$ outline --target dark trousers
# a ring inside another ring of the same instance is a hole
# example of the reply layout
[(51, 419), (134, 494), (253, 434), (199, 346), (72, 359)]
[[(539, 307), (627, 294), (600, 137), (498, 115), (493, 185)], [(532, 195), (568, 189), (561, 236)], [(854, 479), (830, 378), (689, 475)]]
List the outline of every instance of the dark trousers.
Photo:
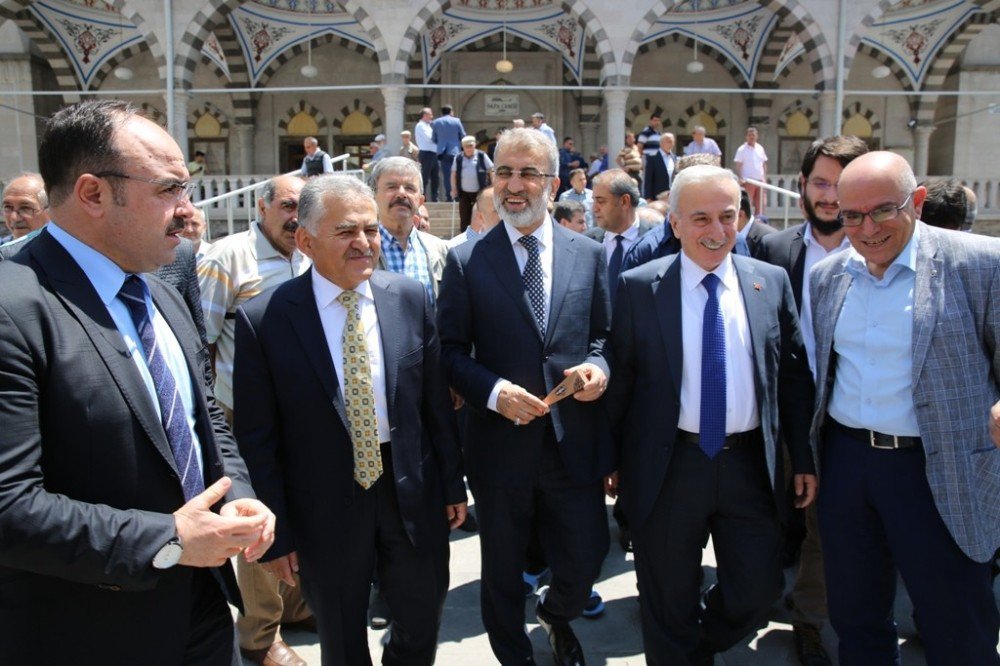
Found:
[(437, 202), (439, 197), (439, 170), (438, 157), (435, 151), (424, 151), (422, 149), (419, 153), (419, 160), (421, 167), (424, 193), (428, 201), (433, 202)]
[[(721, 652), (740, 641), (765, 619), (769, 607), (780, 595), (783, 583), (780, 561), (781, 536), (774, 497), (767, 472), (763, 443), (758, 431), (730, 449), (725, 449), (710, 460), (696, 444), (677, 440), (658, 499), (644, 525), (632, 525), (645, 655), (649, 666), (689, 664), (695, 654)], [(717, 562), (718, 584), (711, 589), (701, 607), (702, 549), (711, 533)]]
[(467, 192), (459, 188), (458, 193), (458, 203), (460, 222), (460, 231), (464, 232), (471, 223), (472, 211), (476, 201), (479, 191)]
[(494, 654), (502, 665), (531, 663), (533, 649), (525, 631), (525, 601), (522, 574), (531, 530), (536, 523), (545, 558), (552, 572), (550, 587), (545, 599), (545, 610), (552, 619), (569, 621), (580, 616), (588, 600), (593, 582), (598, 578), (603, 560), (609, 549), (609, 538), (601, 479), (582, 485), (570, 479), (560, 458), (554, 439), (549, 436), (534, 470), (525, 470), (526, 482), (515, 486), (490, 483), (488, 479), (473, 479), (482, 555), (481, 596), (482, 617)]
[(440, 176), (442, 187), (445, 190), (444, 195), (444, 201), (450, 202), (455, 200), (451, 197), (450, 188), (450, 181), (451, 173), (454, 163), (455, 156), (448, 154), (440, 154), (438, 158), (440, 169)]
[[(356, 484), (352, 508), (352, 519), (348, 533), (343, 535), (342, 543), (355, 554), (346, 570), (332, 573), (322, 560), (300, 557), (303, 591), (317, 621), (323, 666), (371, 665), (367, 636), (367, 612), (372, 571), (376, 571), (381, 591), (393, 619), (390, 641), (383, 652), (382, 663), (386, 665), (430, 665), (434, 662), (444, 600), (448, 587), (448, 529), (442, 502), (436, 515), (440, 516), (440, 533), (419, 548), (414, 547), (406, 534), (399, 511), (395, 485), (390, 473), (385, 473), (370, 489), (364, 490)], [(383, 466), (387, 471), (392, 469), (387, 447), (383, 446)]]
[(826, 578), (830, 621), (839, 638), (839, 661), (842, 666), (899, 664), (899, 656), (893, 607), (896, 591), (896, 570), (902, 577), (914, 606), (914, 617), (929, 665), (973, 664), (983, 666), (1000, 664), (996, 649), (1000, 618), (992, 591), (991, 563), (975, 563), (959, 549), (939, 514), (926, 477), (925, 455), (921, 446), (898, 450), (879, 450), (829, 419), (823, 431), (822, 467), (823, 473), (818, 512)]
[(241, 663), (236, 645), (233, 619), (227, 602), (217, 581), (208, 569), (196, 569), (192, 581), (191, 633), (188, 639), (184, 654), (183, 664), (191, 666), (233, 666)]

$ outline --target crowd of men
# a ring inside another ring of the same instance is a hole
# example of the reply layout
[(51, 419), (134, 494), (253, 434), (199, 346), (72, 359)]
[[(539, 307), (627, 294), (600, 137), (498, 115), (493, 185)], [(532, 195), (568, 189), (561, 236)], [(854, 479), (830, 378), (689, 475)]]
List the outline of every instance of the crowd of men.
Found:
[[(641, 135), (648, 181), (665, 182), (668, 194), (649, 197), (625, 168), (587, 172), (568, 138), (560, 150), (542, 115), (499, 134), (491, 158), (475, 147), (448, 106), (438, 120), (425, 108), (411, 148), (376, 160), (366, 182), (326, 172), (329, 157), (309, 138), (301, 176), (275, 176), (263, 189), (251, 228), (208, 244), (182, 152), (169, 134), (122, 101), (92, 101), (66, 107), (49, 120), (39, 148), (40, 172), (10, 181), (2, 196), (5, 222), (17, 240), (0, 248), (0, 615), (11, 663), (236, 664), (304, 664), (280, 632), (293, 624), (317, 631), (324, 665), (371, 664), (366, 629), (374, 601), (391, 617), (383, 664), (433, 664), (449, 578), (449, 532), (470, 522), (469, 491), (474, 496), (481, 548), (481, 614), (491, 647), (501, 665), (536, 663), (525, 628), (525, 575), (547, 567), (551, 581), (533, 608), (559, 665), (585, 664), (585, 650), (570, 622), (604, 610), (593, 588), (611, 544), (605, 495), (615, 498), (620, 543), (634, 552), (646, 663), (705, 666), (759, 627), (783, 591), (782, 555), (790, 521), (801, 515), (806, 531), (789, 603), (800, 663), (831, 664), (819, 634), (827, 620), (837, 633), (840, 664), (894, 664), (900, 659), (893, 609), (898, 574), (907, 586), (928, 664), (996, 664), (1000, 618), (991, 585), (1000, 537), (1000, 240), (965, 233), (976, 205), (958, 183), (919, 185), (905, 159), (841, 135), (813, 142), (800, 167), (803, 223), (779, 232), (757, 219), (752, 181), (763, 177), (755, 129), (737, 153), (736, 172), (722, 168), (703, 127), (683, 157), (674, 156), (674, 137), (652, 124)], [(468, 215), (468, 224), (449, 243), (420, 229), (422, 205), (434, 168)], [(718, 583), (703, 589), (701, 558), (710, 536), (718, 564)], [(939, 227), (920, 221), (925, 208), (942, 221)]]

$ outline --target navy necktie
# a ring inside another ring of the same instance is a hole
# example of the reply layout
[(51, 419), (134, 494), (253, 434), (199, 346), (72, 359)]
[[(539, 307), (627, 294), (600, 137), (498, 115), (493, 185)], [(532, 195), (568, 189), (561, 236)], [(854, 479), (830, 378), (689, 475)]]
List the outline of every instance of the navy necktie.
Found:
[(544, 338), (546, 333), (544, 304), (545, 298), (538, 243), (538, 239), (530, 235), (522, 235), (518, 240), (528, 252), (528, 257), (522, 277), (525, 289), (528, 295), (532, 310), (542, 338)]
[(161, 421), (173, 455), (186, 501), (205, 491), (204, 481), (194, 447), (193, 439), (175, 379), (169, 368), (158, 344), (146, 304), (146, 284), (135, 275), (130, 275), (125, 281), (117, 295), (127, 307), (140, 338), (147, 366), (153, 381), (160, 409)]
[(723, 449), (726, 432), (726, 370), (724, 325), (717, 292), (719, 278), (713, 273), (708, 273), (701, 282), (708, 294), (708, 299), (704, 310), (702, 340), (700, 421), (699, 440), (700, 447), (711, 460)]
[(615, 238), (616, 245), (611, 255), (608, 266), (609, 288), (611, 294), (615, 293), (617, 285), (618, 277), (620, 273), (623, 260), (623, 243), (624, 237), (618, 234)]

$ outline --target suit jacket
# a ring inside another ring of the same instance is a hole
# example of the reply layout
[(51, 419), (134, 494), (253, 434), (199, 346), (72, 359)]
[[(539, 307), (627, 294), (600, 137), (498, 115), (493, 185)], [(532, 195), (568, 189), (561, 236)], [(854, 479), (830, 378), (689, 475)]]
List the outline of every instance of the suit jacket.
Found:
[[(649, 200), (655, 200), (658, 194), (669, 190), (671, 186), (671, 177), (668, 173), (660, 151), (658, 149), (655, 154), (647, 155), (645, 162), (643, 181), (643, 197)], [(674, 163), (676, 171), (676, 155), (674, 155)]]
[(747, 234), (747, 243), (751, 257), (760, 259), (761, 245), (764, 238), (775, 233), (777, 230), (765, 222), (763, 222), (758, 219), (754, 219)]
[(452, 388), (465, 398), (469, 411), (464, 441), (467, 468), (476, 483), (521, 484), (528, 480), (551, 426), (567, 471), (580, 483), (596, 481), (612, 469), (612, 454), (605, 414), (599, 401), (587, 403), (568, 398), (552, 406), (551, 415), (519, 427), (486, 406), (496, 382), (505, 378), (537, 396), (544, 396), (564, 379), (563, 370), (588, 361), (609, 372), (602, 351), (609, 329), (609, 300), (606, 263), (603, 248), (592, 241), (549, 221), (553, 226), (553, 253), (551, 306), (544, 340), (534, 319), (505, 225), (500, 224), (475, 242), (456, 246), (449, 254), (437, 309), (443, 357)]
[(460, 119), (452, 115), (442, 115), (432, 120), (432, 137), (437, 146), (438, 155), (456, 155), (461, 152), (461, 140), (465, 135), (465, 131)]
[(674, 236), (668, 217), (662, 225), (658, 225), (647, 234), (643, 236), (626, 252), (622, 265), (622, 272), (631, 269), (655, 259), (678, 253), (681, 248), (680, 240)]
[[(675, 444), (679, 415), (683, 355), (681, 313), (681, 265), (677, 255), (670, 255), (621, 274), (609, 346), (614, 375), (606, 396), (619, 458), (621, 503), (632, 525), (637, 528), (647, 519), (665, 478)], [(743, 256), (732, 256), (748, 320), (753, 348), (754, 385), (771, 484), (776, 496), (784, 492), (783, 460), (778, 445), (783, 436), (788, 443), (794, 473), (813, 473), (813, 460), (807, 441), (809, 424), (808, 411), (815, 393), (787, 275), (782, 269)]]
[[(65, 249), (46, 230), (14, 257), (0, 265), (0, 381), (0, 532), (0, 623), (39, 664), (77, 660), (80, 654), (100, 654), (113, 663), (179, 664), (191, 617), (192, 568), (181, 565), (160, 572), (150, 565), (155, 554), (175, 533), (173, 512), (185, 503), (170, 446), (153, 402), (113, 320), (87, 277)], [(202, 380), (198, 336), (179, 294), (154, 277), (147, 277), (154, 304), (174, 332), (186, 358), (196, 402), (196, 428), (203, 455), (206, 486), (225, 474), (234, 480), (228, 499), (253, 496), (248, 476), (222, 414)], [(232, 603), (241, 603), (230, 563), (212, 571)]]
[(766, 262), (780, 266), (786, 270), (790, 277), (797, 309), (801, 312), (802, 300), (802, 289), (804, 282), (804, 270), (806, 254), (806, 248), (804, 243), (805, 223), (801, 223), (765, 236), (759, 240), (757, 253), (752, 256)]
[[(987, 427), (989, 408), (1000, 399), (1000, 350), (997, 343), (1000, 332), (1000, 243), (995, 239), (939, 229), (921, 223), (916, 252), (916, 272), (913, 310), (912, 369), (913, 400), (926, 459), (926, 475), (939, 512), (959, 547), (974, 561), (989, 562), (1000, 545), (1000, 450), (992, 444)], [(811, 431), (812, 446), (818, 450), (829, 395), (834, 382), (836, 361), (833, 352), (833, 331), (853, 277), (845, 270), (849, 250), (825, 258), (814, 267), (810, 284), (816, 342), (817, 396)]]
[[(342, 539), (352, 510), (354, 459), (345, 406), (313, 293), (313, 270), (259, 295), (240, 307), (236, 314), (236, 362), (234, 370), (235, 432), (257, 492), (278, 517), (275, 543), (264, 558), (272, 559), (296, 550), (311, 570), (336, 577), (353, 555)], [(428, 537), (431, 521), (445, 521), (445, 505), (467, 500), (452, 407), (440, 363), (439, 346), (431, 307), (420, 283), (392, 272), (375, 271), (370, 279), (382, 342), (386, 392), (391, 433), (392, 467), (383, 471), (393, 475), (404, 527), (415, 546)]]
[[(605, 234), (605, 230), (597, 226), (584, 230), (584, 235), (599, 243), (603, 244)], [(637, 242), (648, 232), (654, 229), (658, 226), (642, 220), (639, 220)], [(626, 253), (630, 252), (636, 246), (633, 245)]]
[[(447, 241), (429, 233), (417, 230), (417, 234), (426, 249), (430, 272), (433, 279), (434, 293), (437, 298), (449, 248)], [(384, 254), (380, 254), (378, 260), (378, 269), (388, 270)]]

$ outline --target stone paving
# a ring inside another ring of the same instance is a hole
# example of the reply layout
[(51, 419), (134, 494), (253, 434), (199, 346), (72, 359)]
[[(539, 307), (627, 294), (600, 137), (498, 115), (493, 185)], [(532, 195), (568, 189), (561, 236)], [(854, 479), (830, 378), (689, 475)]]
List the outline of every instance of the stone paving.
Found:
[[(602, 617), (593, 620), (579, 619), (572, 624), (582, 644), (588, 666), (634, 666), (646, 664), (642, 651), (636, 585), (631, 554), (624, 553), (617, 542), (617, 528), (612, 524), (612, 545), (596, 587), (608, 607)], [(477, 535), (456, 531), (451, 535), (451, 584), (445, 607), (436, 664), (443, 666), (474, 666), (496, 664), (480, 619), (479, 600), (479, 540)], [(780, 601), (771, 610), (768, 624), (747, 640), (716, 658), (716, 666), (797, 666), (792, 635), (787, 612)], [(925, 662), (922, 646), (913, 626), (909, 601), (901, 585), (896, 605), (903, 665), (923, 666)], [(533, 600), (526, 601), (528, 630), (539, 666), (550, 666), (553, 662), (544, 631), (534, 621)], [(316, 635), (297, 631), (288, 631), (284, 638), (312, 666), (320, 666), (320, 652)], [(710, 543), (703, 558), (706, 585), (715, 580), (715, 559)], [(368, 631), (374, 664), (380, 663), (382, 631)], [(828, 626), (823, 633), (825, 643), (836, 665), (836, 636)], [(786, 570), (786, 582), (791, 585), (793, 570)], [(995, 590), (1000, 594), (1000, 584)]]

